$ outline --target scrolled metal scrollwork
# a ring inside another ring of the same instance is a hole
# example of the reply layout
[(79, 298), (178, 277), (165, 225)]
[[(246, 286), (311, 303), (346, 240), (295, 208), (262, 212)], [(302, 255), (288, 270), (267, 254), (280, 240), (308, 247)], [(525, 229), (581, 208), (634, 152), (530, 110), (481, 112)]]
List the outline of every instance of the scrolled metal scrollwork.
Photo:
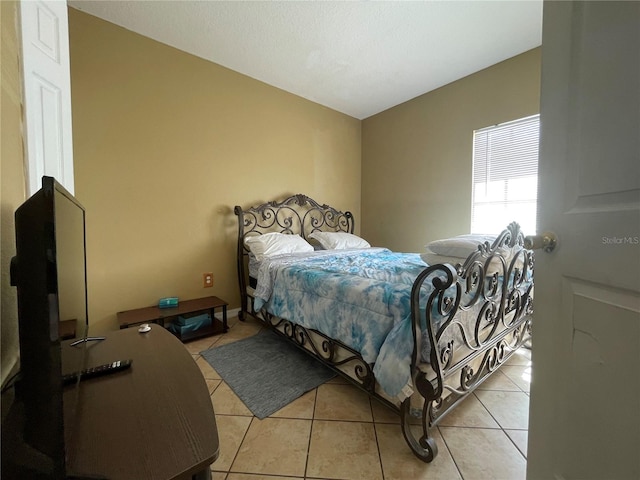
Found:
[(454, 341), (452, 340), (445, 345), (445, 346), (441, 348), (440, 353), (440, 358), (442, 366), (445, 370), (452, 364), (454, 356), (453, 353)]
[(337, 346), (332, 340), (328, 339), (324, 339), (321, 343), (321, 352), (322, 357), (326, 359), (329, 362), (333, 363), (336, 354), (336, 350)]
[(486, 362), (486, 368), (488, 372), (494, 371), (504, 361), (504, 357), (505, 344), (503, 340), (494, 346), (494, 347), (487, 351)]
[(486, 300), (479, 312), (474, 327), (474, 336), (473, 336), (475, 344), (473, 346), (474, 349), (482, 347), (485, 344), (492, 338), (499, 325), (499, 321), (502, 317), (501, 305), (491, 300)]
[(305, 239), (314, 231), (320, 230), (325, 231), (341, 231), (353, 233), (353, 215), (349, 212), (343, 212), (327, 205), (322, 205), (303, 194), (297, 194), (289, 197), (280, 202), (274, 201), (246, 209), (236, 206), (233, 211), (242, 219), (238, 222), (242, 228), (239, 237), (243, 238), (249, 235), (258, 235), (271, 232), (275, 232), (300, 235)]
[(466, 391), (470, 389), (470, 386), (474, 377), (474, 371), (472, 367), (466, 365), (461, 369), (460, 378), (460, 383), (462, 391)]
[[(423, 273), (437, 276), (437, 280), (432, 281), (435, 290), (425, 299), (416, 289), (412, 290), (412, 310), (414, 317), (414, 335), (423, 335), (430, 346), (430, 363), (434, 372), (433, 385), (429, 391), (430, 399), (425, 401), (430, 425), (435, 424), (451, 408), (472, 391), (499, 367), (530, 337), (533, 287), (533, 252), (524, 249), (524, 236), (518, 224), (514, 222), (491, 243), (484, 242), (465, 261), (455, 266), (455, 276), (443, 265), (431, 265)], [(447, 309), (440, 308), (443, 298), (448, 298)], [(424, 312), (424, 319), (414, 313), (417, 311)]]
[(419, 421), (422, 428), (422, 433), (417, 438), (411, 427), (411, 419), (413, 418), (410, 412), (411, 408), (409, 399), (406, 399), (401, 405), (400, 409), (401, 417), (401, 427), (405, 440), (410, 447), (413, 453), (421, 460), (425, 462), (431, 462), (437, 456), (438, 450), (436, 442), (429, 434), (429, 427), (427, 419), (427, 411), (424, 407)]
[(299, 235), (306, 240), (315, 231), (324, 231), (354, 233), (354, 219), (352, 213), (348, 211), (341, 211), (325, 204), (321, 204), (303, 194), (295, 194), (281, 201), (273, 201), (245, 209), (240, 206), (234, 206), (234, 212), (238, 219), (237, 264), (238, 280), (241, 302), (241, 310), (238, 315), (242, 321), (248, 315), (258, 319), (258, 313), (253, 310), (251, 298), (246, 289), (249, 284), (248, 262), (249, 250), (244, 241), (247, 237), (261, 235), (272, 232)]
[(356, 384), (370, 393), (375, 393), (375, 378), (372, 366), (363, 359), (359, 353), (341, 342), (331, 338), (319, 331), (307, 328), (263, 311), (262, 313), (275, 333), (283, 336), (307, 351), (324, 364), (335, 370), (351, 372), (350, 378), (357, 380)]

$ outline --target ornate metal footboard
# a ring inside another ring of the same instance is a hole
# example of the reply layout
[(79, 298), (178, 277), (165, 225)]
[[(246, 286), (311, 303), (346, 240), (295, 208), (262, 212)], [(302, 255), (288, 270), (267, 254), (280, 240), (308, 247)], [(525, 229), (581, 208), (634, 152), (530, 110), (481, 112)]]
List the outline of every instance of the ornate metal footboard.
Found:
[[(250, 314), (342, 375), (370, 395), (400, 414), (403, 434), (414, 455), (428, 463), (437, 455), (437, 446), (429, 431), (443, 416), (468, 395), (513, 354), (530, 336), (533, 289), (533, 253), (523, 248), (524, 238), (516, 223), (511, 224), (491, 245), (484, 243), (460, 265), (438, 264), (429, 267), (419, 274), (413, 285), (411, 297), (413, 348), (411, 363), (411, 377), (416, 394), (400, 402), (386, 396), (376, 382), (372, 365), (364, 361), (360, 353), (341, 342), (318, 331), (304, 328), (295, 323), (295, 319), (282, 319), (265, 311), (254, 311), (248, 267), (249, 252), (244, 243), (245, 237), (272, 232), (298, 234), (307, 239), (313, 231), (340, 231), (353, 233), (354, 223), (352, 215), (318, 203), (304, 195), (296, 195), (279, 202), (271, 202), (245, 210), (237, 205), (234, 210), (239, 220), (238, 251), (238, 273), (242, 307), (240, 319)], [(409, 426), (416, 422), (423, 428), (417, 437)]]
[[(428, 430), (492, 374), (531, 336), (534, 252), (523, 248), (524, 238), (517, 223), (513, 223), (491, 244), (484, 243), (462, 263), (454, 267), (448, 264), (437, 264), (426, 269), (417, 277), (412, 290), (412, 316), (414, 336), (414, 346), (412, 362), (412, 376), (414, 385), (424, 399), (420, 415), (423, 434), (417, 439), (409, 427), (411, 403), (407, 398), (401, 405), (403, 431), (405, 438), (417, 456), (429, 463), (437, 453), (437, 448)], [(434, 285), (431, 293), (425, 297), (423, 287), (427, 281)], [(429, 356), (429, 368), (425, 368), (424, 356)]]

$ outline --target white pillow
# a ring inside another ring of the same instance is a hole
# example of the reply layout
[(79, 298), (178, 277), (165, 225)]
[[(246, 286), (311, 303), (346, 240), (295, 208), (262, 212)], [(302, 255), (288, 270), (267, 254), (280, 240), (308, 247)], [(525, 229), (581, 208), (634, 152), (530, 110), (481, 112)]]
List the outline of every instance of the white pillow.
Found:
[(469, 234), (440, 240), (433, 241), (426, 245), (427, 250), (439, 255), (448, 257), (467, 258), (470, 254), (478, 249), (478, 245), (488, 241), (491, 246), (497, 237), (496, 235), (483, 235)]
[(367, 241), (353, 234), (345, 232), (324, 232), (316, 231), (309, 235), (309, 238), (317, 240), (323, 248), (328, 250), (337, 249), (368, 248), (371, 246)]
[(244, 242), (256, 259), (260, 261), (265, 257), (281, 254), (292, 253), (313, 252), (314, 248), (299, 235), (272, 232), (260, 235), (245, 237)]
[[(444, 263), (455, 265), (459, 263), (463, 264), (467, 257), (472, 253), (478, 250), (478, 245), (487, 242), (492, 246), (498, 235), (490, 235), (468, 234), (451, 238), (433, 241), (426, 246), (426, 251), (420, 255), (423, 261), (429, 265)], [(495, 251), (505, 258), (508, 267), (512, 259), (521, 249), (519, 246), (512, 249), (506, 246), (501, 246)], [(489, 270), (500, 269), (500, 260), (494, 259), (489, 266)], [(517, 268), (523, 268), (523, 260), (519, 259), (516, 263)]]

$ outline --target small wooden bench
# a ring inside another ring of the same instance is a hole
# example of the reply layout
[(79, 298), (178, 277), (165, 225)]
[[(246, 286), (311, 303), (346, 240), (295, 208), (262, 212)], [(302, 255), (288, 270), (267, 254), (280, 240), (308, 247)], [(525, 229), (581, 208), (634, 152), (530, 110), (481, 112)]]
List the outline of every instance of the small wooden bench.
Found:
[[(178, 306), (169, 308), (161, 308), (153, 306), (118, 312), (117, 317), (120, 329), (128, 328), (128, 327), (145, 323), (156, 323), (164, 327), (166, 323), (170, 323), (179, 316), (187, 316), (199, 313), (210, 312), (212, 321), (211, 325), (199, 329), (195, 331), (183, 334), (175, 334), (182, 341), (186, 341), (218, 333), (224, 333), (228, 331), (227, 318), (227, 309), (228, 303), (217, 297), (211, 296), (192, 300), (179, 301)], [(223, 317), (221, 330), (216, 326), (215, 309), (222, 308)]]

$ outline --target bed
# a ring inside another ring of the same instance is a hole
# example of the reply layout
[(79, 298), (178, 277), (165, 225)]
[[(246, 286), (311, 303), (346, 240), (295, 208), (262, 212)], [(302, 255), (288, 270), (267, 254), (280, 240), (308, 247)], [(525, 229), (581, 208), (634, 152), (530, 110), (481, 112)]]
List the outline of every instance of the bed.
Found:
[(421, 254), (395, 252), (370, 245), (354, 233), (354, 215), (320, 203), (302, 194), (244, 209), (237, 205), (234, 210), (238, 218), (237, 262), (241, 304), (240, 319), (254, 317), (346, 378), (373, 397), (398, 413), (404, 438), (415, 455), (427, 463), (437, 456), (437, 445), (430, 433), (432, 427), (493, 373), (519, 348), (530, 340), (533, 305), (533, 252), (524, 248), (524, 237), (517, 223), (510, 224), (500, 235), (492, 237), (463, 236), (431, 243)]

